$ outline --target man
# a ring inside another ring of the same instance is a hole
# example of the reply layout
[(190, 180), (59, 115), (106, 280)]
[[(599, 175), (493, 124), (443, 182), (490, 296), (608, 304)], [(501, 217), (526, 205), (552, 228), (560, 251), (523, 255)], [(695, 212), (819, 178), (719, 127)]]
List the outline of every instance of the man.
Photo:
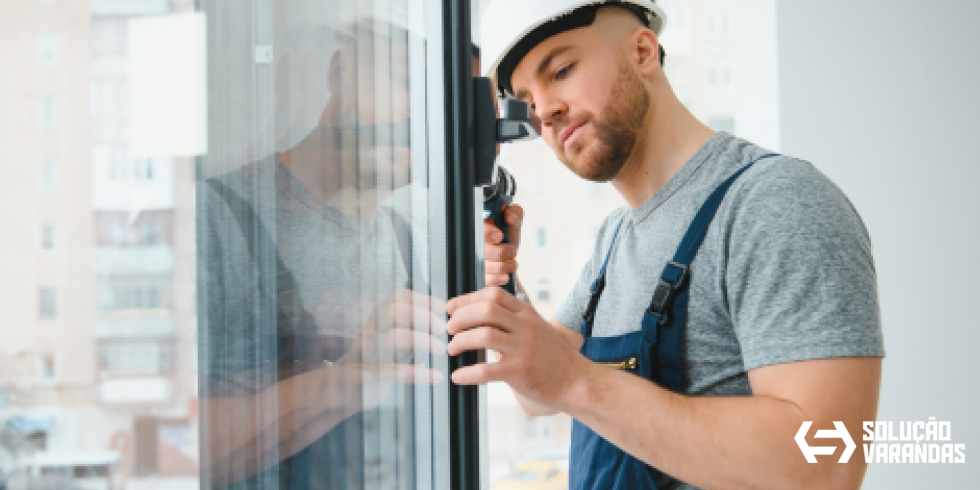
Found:
[[(570, 488), (779, 488), (858, 489), (867, 469), (859, 450), (846, 465), (826, 455), (809, 465), (793, 437), (808, 420), (813, 430), (834, 428), (840, 420), (859, 442), (861, 422), (876, 418), (883, 348), (870, 239), (859, 217), (841, 191), (807, 162), (771, 154), (753, 144), (706, 128), (678, 100), (665, 77), (658, 35), (664, 17), (649, 0), (610, 2), (562, 1), (530, 5), (519, 0), (497, 0), (483, 17), (484, 57), (501, 92), (528, 102), (538, 120), (539, 133), (567, 167), (586, 180), (611, 183), (630, 205), (611, 214), (603, 224), (593, 253), (571, 295), (552, 320), (544, 321), (530, 305), (493, 287), (454, 299), (448, 305), (451, 356), (477, 348), (499, 352), (499, 362), (462, 368), (451, 375), (459, 385), (507, 381), (530, 416), (564, 412), (574, 417)], [(502, 285), (515, 270), (522, 210), (516, 205), (508, 218), (514, 245), (501, 245), (499, 230), (487, 227), (487, 285)], [(821, 439), (813, 445), (828, 446), (833, 440)]]

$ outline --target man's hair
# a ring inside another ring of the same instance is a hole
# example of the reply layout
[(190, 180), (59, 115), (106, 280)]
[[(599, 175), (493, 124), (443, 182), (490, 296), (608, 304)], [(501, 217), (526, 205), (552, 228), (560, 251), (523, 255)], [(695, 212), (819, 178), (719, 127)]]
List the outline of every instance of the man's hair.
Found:
[[(504, 94), (513, 94), (511, 79), (513, 72), (522, 59), (536, 46), (552, 36), (571, 30), (592, 25), (595, 21), (599, 10), (604, 7), (617, 7), (625, 9), (634, 14), (646, 28), (651, 29), (650, 17), (651, 13), (639, 6), (623, 2), (611, 2), (585, 6), (545, 23), (533, 30), (521, 39), (507, 54), (500, 63), (497, 70), (498, 89)], [(666, 52), (660, 44), (660, 64), (664, 65)]]

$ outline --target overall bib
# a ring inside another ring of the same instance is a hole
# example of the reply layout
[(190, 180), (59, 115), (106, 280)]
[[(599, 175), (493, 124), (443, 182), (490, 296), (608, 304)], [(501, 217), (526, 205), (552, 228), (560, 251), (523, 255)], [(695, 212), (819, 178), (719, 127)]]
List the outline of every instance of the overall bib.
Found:
[[(770, 153), (758, 158), (740, 169), (715, 189), (697, 213), (681, 242), (673, 258), (665, 267), (646, 311), (639, 331), (619, 336), (598, 338), (592, 337), (593, 323), (599, 300), (606, 283), (606, 272), (622, 223), (618, 225), (598, 277), (592, 284), (590, 300), (583, 316), (582, 335), (586, 338), (580, 352), (593, 361), (643, 377), (671, 391), (683, 393), (682, 351), (689, 292), (689, 268), (725, 195), (735, 180), (759, 160), (776, 156)], [(583, 424), (574, 420), (572, 431), (569, 489), (576, 490), (657, 490), (658, 470), (633, 457), (601, 437)]]

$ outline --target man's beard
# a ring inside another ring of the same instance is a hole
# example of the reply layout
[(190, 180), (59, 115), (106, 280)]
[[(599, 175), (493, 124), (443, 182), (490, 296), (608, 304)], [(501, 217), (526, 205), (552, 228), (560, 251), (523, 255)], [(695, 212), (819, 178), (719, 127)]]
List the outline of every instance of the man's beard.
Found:
[(615, 178), (633, 152), (642, 125), (651, 104), (650, 97), (638, 75), (624, 61), (620, 63), (618, 76), (610, 92), (609, 102), (603, 109), (600, 117), (595, 121), (598, 143), (598, 150), (594, 152), (580, 152), (578, 165), (565, 162), (572, 171), (584, 179), (596, 182), (607, 182)]

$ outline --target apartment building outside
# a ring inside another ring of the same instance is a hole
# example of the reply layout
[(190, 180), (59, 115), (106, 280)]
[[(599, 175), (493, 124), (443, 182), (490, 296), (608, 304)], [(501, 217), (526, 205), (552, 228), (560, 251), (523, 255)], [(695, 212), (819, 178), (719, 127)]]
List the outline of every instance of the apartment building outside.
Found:
[(147, 154), (131, 147), (133, 98), (132, 23), (139, 19), (168, 17), (190, 8), (188, 2), (109, 0), (24, 1), (6, 6), (1, 17), (6, 76), (0, 77), (4, 155), (3, 180), (30, 183), (4, 195), (0, 218), (7, 233), (0, 246), (2, 330), (5, 341), (0, 350), (0, 425), (0, 441), (4, 473), (33, 461), (58, 461), (64, 464), (110, 462), (123, 479), (196, 476), (196, 418), (193, 155)]

